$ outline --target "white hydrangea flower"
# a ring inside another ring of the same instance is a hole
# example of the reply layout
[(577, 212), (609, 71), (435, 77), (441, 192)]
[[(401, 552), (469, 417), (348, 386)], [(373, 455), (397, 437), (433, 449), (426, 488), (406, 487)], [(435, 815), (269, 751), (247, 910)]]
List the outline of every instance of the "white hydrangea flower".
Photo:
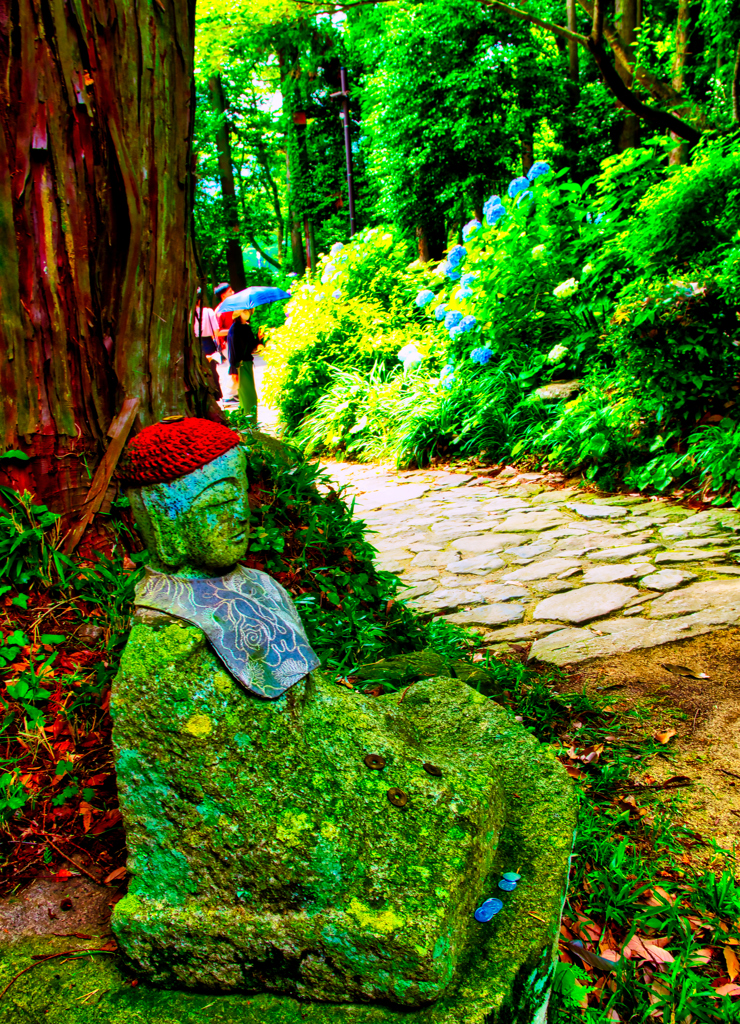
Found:
[(560, 361), (566, 356), (568, 351), (567, 347), (561, 344), (558, 344), (551, 349), (547, 356), (547, 362), (552, 365)]
[(560, 300), (563, 300), (572, 297), (578, 291), (579, 283), (575, 278), (570, 278), (557, 286), (553, 291), (553, 295)]

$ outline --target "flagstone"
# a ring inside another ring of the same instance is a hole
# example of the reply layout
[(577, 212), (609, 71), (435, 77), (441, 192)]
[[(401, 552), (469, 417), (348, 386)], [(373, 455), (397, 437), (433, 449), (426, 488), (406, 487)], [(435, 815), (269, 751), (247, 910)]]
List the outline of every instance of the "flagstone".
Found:
[(587, 570), (582, 577), (584, 584), (601, 583), (608, 583), (643, 576), (647, 573), (654, 573), (654, 567), (649, 563), (641, 563), (636, 565), (612, 565), (596, 566)]
[(655, 562), (660, 564), (693, 562), (717, 558), (726, 558), (729, 553), (727, 549), (685, 550), (672, 550), (661, 552), (655, 556)]
[(503, 579), (523, 582), (542, 579), (558, 574), (575, 567), (580, 567), (580, 562), (574, 559), (556, 558), (549, 558), (507, 573)]
[(640, 585), (661, 591), (665, 591), (676, 588), (683, 583), (697, 578), (696, 574), (668, 569), (654, 571), (652, 566), (651, 571), (649, 575), (643, 575), (641, 580)]
[(591, 584), (564, 594), (558, 594), (543, 600), (534, 609), (534, 619), (552, 619), (572, 622), (577, 624), (599, 618), (624, 607), (630, 598), (639, 594), (635, 588), (618, 584)]
[(524, 609), (520, 604), (500, 603), (482, 605), (472, 609), (444, 616), (445, 620), (453, 624), (470, 627), (498, 625), (509, 622), (519, 622), (523, 618)]
[(408, 602), (409, 606), (423, 614), (440, 614), (448, 612), (453, 612), (459, 608), (468, 605), (484, 604), (484, 599), (482, 595), (476, 594), (469, 590), (457, 589), (442, 590), (438, 589), (434, 593), (430, 593)]
[(624, 516), (628, 514), (628, 509), (622, 506), (590, 504), (583, 504), (574, 502), (570, 502), (565, 506), (585, 518), (616, 518)]
[(446, 566), (447, 572), (481, 575), (485, 575), (494, 570), (505, 567), (505, 562), (494, 555), (487, 555), (483, 554), (470, 558), (448, 563)]
[(608, 548), (604, 548), (596, 552), (592, 551), (586, 556), (590, 559), (596, 559), (609, 562), (617, 562), (626, 559), (646, 554), (657, 549), (660, 545), (656, 543), (646, 543), (642, 544)]

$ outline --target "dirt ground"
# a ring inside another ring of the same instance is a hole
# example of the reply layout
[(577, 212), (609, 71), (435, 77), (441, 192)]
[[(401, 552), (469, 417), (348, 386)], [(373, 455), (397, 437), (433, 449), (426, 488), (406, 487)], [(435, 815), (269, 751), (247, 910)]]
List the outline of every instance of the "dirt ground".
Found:
[[(709, 862), (712, 858), (711, 839), (725, 849), (740, 847), (740, 629), (735, 627), (723, 631), (579, 665), (587, 690), (618, 698), (621, 709), (636, 711), (634, 739), (672, 728), (677, 732), (650, 764), (650, 774), (658, 783), (678, 774), (691, 778), (691, 785), (673, 792), (680, 794), (679, 821), (703, 837), (707, 845), (695, 850), (695, 859)], [(708, 676), (705, 680), (683, 676), (662, 667), (667, 664), (688, 668)]]

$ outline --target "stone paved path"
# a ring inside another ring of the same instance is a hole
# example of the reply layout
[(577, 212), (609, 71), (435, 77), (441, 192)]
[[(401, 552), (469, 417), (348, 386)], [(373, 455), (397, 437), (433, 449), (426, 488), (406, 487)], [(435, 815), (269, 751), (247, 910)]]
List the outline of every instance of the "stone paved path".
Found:
[(348, 484), (356, 499), (355, 514), (377, 532), (372, 541), (378, 549), (377, 565), (400, 575), (409, 588), (404, 598), (420, 613), (478, 629), (491, 647), (532, 641), (531, 656), (560, 666), (681, 640), (740, 623), (740, 513), (732, 509), (711, 509), (697, 513), (664, 500), (648, 500), (641, 496), (598, 496), (576, 488), (564, 488), (558, 475), (520, 474), (509, 466), (494, 478), (447, 471), (395, 471), (387, 467), (329, 463), (326, 467), (336, 481)]

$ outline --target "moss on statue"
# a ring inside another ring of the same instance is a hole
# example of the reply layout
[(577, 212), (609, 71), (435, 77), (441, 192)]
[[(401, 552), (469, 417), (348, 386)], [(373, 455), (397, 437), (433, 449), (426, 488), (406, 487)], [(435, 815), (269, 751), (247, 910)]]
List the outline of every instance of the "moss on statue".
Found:
[[(451, 1009), (485, 964), (474, 998), (487, 1013), (511, 999), (516, 978), (522, 999), (533, 971), (544, 977), (549, 969), (574, 822), (571, 792), (558, 763), (506, 714), (460, 681), (444, 678), (418, 683), (402, 697), (363, 698), (317, 675), (270, 702), (248, 697), (228, 677), (196, 627), (173, 623), (134, 626), (115, 688), (113, 706), (118, 774), (133, 876), (129, 895), (116, 906), (114, 928), (132, 961), (151, 978), (168, 985), (270, 991), (326, 1001), (389, 1001), (408, 1008), (436, 1001), (418, 1020), (464, 1020)], [(518, 870), (524, 878), (498, 918), (486, 926), (473, 921), (473, 909), (492, 894), (503, 870)], [(367, 754), (381, 755), (386, 765), (379, 772), (365, 766)], [(400, 808), (387, 799), (390, 789), (400, 789), (408, 801)], [(379, 1017), (367, 1008), (357, 1020), (390, 1020), (378, 1006)], [(428, 775), (424, 761), (440, 766), (442, 776)]]

